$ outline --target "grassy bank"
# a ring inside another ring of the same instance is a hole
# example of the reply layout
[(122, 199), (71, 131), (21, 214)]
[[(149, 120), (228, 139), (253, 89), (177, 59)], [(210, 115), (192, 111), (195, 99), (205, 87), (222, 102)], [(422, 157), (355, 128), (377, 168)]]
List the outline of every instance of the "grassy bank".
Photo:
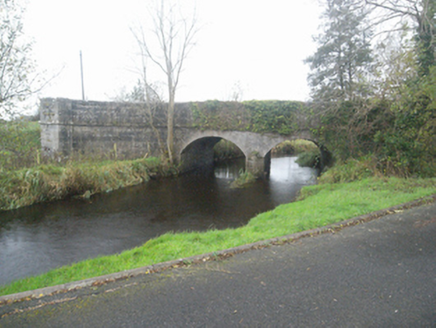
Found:
[(8, 210), (30, 205), (37, 203), (57, 200), (72, 196), (89, 197), (94, 193), (107, 192), (124, 187), (131, 186), (147, 181), (151, 175), (159, 173), (164, 174), (159, 158), (148, 158), (127, 161), (75, 162), (63, 166), (53, 165), (44, 165), (12, 171), (0, 170), (0, 210)]
[(4, 295), (73, 281), (121, 271), (161, 262), (229, 248), (270, 238), (277, 237), (318, 227), (341, 221), (353, 217), (413, 200), (436, 193), (436, 179), (421, 179), (370, 178), (349, 183), (339, 184), (327, 184), (305, 187), (302, 191), (300, 201), (279, 206), (274, 210), (260, 214), (254, 218), (245, 226), (237, 229), (213, 230), (204, 233), (190, 232), (173, 234), (169, 233), (148, 241), (144, 245), (113, 256), (106, 256), (92, 259), (56, 269), (40, 276), (23, 279), (6, 286), (0, 287), (0, 294)]
[(38, 122), (34, 122), (19, 119), (12, 121), (0, 121), (0, 211), (13, 209), (38, 203), (52, 201), (74, 196), (83, 197), (90, 197), (93, 193), (108, 192), (113, 190), (138, 184), (148, 180), (154, 174), (167, 175), (176, 173), (175, 168), (166, 165), (156, 158), (152, 158), (118, 161), (113, 153), (94, 153), (92, 159), (88, 156), (84, 158), (78, 154), (74, 154), (64, 163), (51, 158), (42, 157), (40, 153), (41, 146), (40, 141), (40, 126)]

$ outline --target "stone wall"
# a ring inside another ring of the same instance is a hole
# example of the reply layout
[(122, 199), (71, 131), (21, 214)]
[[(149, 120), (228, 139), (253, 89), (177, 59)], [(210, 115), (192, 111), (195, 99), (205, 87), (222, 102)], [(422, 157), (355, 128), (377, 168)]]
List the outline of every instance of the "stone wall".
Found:
[[(44, 153), (50, 155), (61, 155), (67, 157), (75, 153), (99, 157), (125, 159), (142, 157), (147, 154), (151, 156), (161, 156), (161, 150), (157, 136), (159, 135), (163, 150), (166, 151), (166, 142), (167, 132), (165, 110), (158, 107), (154, 108), (153, 124), (151, 124), (149, 112), (145, 104), (135, 103), (84, 101), (47, 98), (41, 100), (41, 141)], [(177, 103), (175, 110), (174, 146), (176, 159), (181, 163), (184, 171), (206, 166), (211, 164), (213, 160), (213, 145), (223, 138), (236, 144), (246, 156), (247, 170), (258, 173), (268, 168), (268, 158), (270, 150), (284, 140), (301, 139), (312, 139), (309, 127), (303, 116), (292, 123), (298, 127), (291, 135), (284, 136), (277, 133), (257, 133), (244, 130), (204, 130), (195, 119), (192, 108), (200, 108), (202, 103)], [(219, 119), (218, 114), (228, 118), (234, 106), (242, 106), (236, 102), (231, 106), (227, 103), (223, 108), (216, 107), (215, 119)], [(213, 102), (215, 106), (220, 102)]]
[[(131, 158), (143, 156), (147, 153), (158, 156), (159, 150), (156, 134), (151, 128), (149, 117), (143, 104), (87, 101), (76, 101), (68, 99), (41, 99), (41, 127), (42, 131), (41, 138), (43, 149), (47, 154), (56, 153), (67, 156), (75, 152), (86, 154), (103, 155), (115, 150), (120, 158)], [(157, 109), (154, 119), (154, 124), (163, 142), (166, 137), (165, 117), (162, 110)]]

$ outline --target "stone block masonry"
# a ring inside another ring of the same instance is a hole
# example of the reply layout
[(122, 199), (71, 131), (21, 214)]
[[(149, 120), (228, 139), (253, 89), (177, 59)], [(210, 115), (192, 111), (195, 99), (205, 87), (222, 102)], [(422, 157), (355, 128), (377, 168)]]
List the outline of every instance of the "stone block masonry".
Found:
[[(144, 104), (88, 101), (78, 101), (67, 99), (41, 99), (41, 140), (43, 151), (47, 154), (56, 154), (68, 156), (75, 152), (87, 155), (106, 154), (116, 149), (118, 158), (134, 158), (143, 156), (147, 153), (159, 157), (157, 139), (152, 130)], [(154, 124), (164, 141), (166, 137), (165, 118), (161, 110), (154, 119)]]
[[(157, 133), (166, 148), (167, 133), (165, 104), (161, 104), (154, 109), (153, 126), (145, 104), (141, 103), (85, 101), (57, 98), (46, 98), (41, 100), (40, 110), (41, 140), (43, 153), (50, 156), (62, 156), (67, 157), (77, 153), (87, 156), (105, 156), (112, 159), (116, 153), (117, 159), (131, 159), (146, 156), (161, 156)], [(187, 171), (213, 164), (213, 147), (219, 140), (224, 139), (231, 141), (239, 147), (246, 157), (246, 169), (257, 175), (261, 175), (269, 170), (270, 152), (273, 147), (286, 140), (299, 139), (307, 139), (316, 142), (307, 126), (287, 136), (274, 133), (258, 133), (247, 131), (238, 131), (204, 130), (194, 121), (191, 103), (176, 103), (175, 115), (174, 146), (176, 158), (180, 164), (182, 171)], [(228, 117), (228, 112), (222, 110), (222, 115)]]

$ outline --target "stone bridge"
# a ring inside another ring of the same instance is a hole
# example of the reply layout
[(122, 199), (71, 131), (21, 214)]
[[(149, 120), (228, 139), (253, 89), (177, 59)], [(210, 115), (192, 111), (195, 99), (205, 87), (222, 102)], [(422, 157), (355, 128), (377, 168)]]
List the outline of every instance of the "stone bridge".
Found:
[[(144, 104), (133, 103), (82, 101), (75, 100), (46, 98), (41, 100), (41, 141), (43, 150), (46, 154), (55, 155), (70, 156), (75, 153), (122, 158), (138, 158), (146, 155), (157, 156), (161, 155), (159, 141), (165, 146), (167, 131), (165, 117), (162, 110), (157, 110), (151, 121)], [(193, 112), (193, 103), (178, 103), (176, 107), (176, 124), (174, 132), (174, 144), (176, 156), (183, 172), (205, 167), (213, 164), (213, 146), (222, 139), (230, 141), (236, 145), (244, 154), (246, 159), (246, 170), (257, 175), (268, 174), (270, 166), (271, 150), (285, 140), (302, 139), (311, 140), (321, 148), (322, 161), (326, 161), (328, 153), (311, 134), (306, 118), (302, 117), (300, 124), (305, 126), (290, 134), (284, 135), (277, 133), (258, 133), (247, 131), (211, 129), (205, 129), (197, 124)], [(231, 119), (241, 121), (241, 114), (233, 111)]]

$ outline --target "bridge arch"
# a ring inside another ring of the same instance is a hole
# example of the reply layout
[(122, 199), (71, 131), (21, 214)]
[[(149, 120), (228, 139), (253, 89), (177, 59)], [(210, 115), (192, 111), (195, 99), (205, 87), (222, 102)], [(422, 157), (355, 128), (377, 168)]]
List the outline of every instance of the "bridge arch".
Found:
[[(41, 100), (40, 116), (41, 134), (41, 142), (44, 153), (50, 156), (58, 155), (68, 157), (76, 152), (91, 153), (99, 152), (103, 154), (117, 149), (117, 158), (122, 159), (143, 157), (144, 153), (153, 156), (159, 156), (161, 152), (160, 140), (165, 140), (168, 134), (165, 118), (160, 116), (153, 127), (144, 110), (144, 104), (136, 103), (127, 103), (84, 101), (65, 99), (46, 98)], [(186, 166), (182, 169), (187, 170), (199, 160), (187, 154), (201, 153), (199, 149), (204, 149), (203, 159), (213, 160), (212, 145), (222, 139), (229, 140), (239, 147), (246, 157), (246, 169), (257, 175), (263, 175), (268, 166), (265, 162), (265, 158), (274, 146), (285, 140), (300, 139), (308, 139), (313, 140), (312, 129), (320, 126), (319, 122), (293, 106), (289, 108), (289, 119), (293, 120), (295, 127), (293, 134), (285, 136), (274, 133), (259, 133), (247, 131), (230, 131), (214, 130), (204, 131), (195, 117), (193, 109), (201, 107), (199, 103), (178, 103), (176, 113), (177, 123), (174, 129), (174, 148), (177, 160)], [(221, 111), (225, 114), (237, 109), (241, 111), (241, 117), (249, 122), (250, 112), (243, 104), (236, 104), (223, 103), (219, 111), (214, 111), (213, 118), (219, 121)], [(328, 153), (320, 146), (321, 153)], [(275, 106), (273, 102), (267, 106)], [(248, 124), (247, 128), (255, 128)], [(239, 123), (238, 128), (243, 128)]]
[(187, 172), (202, 167), (213, 165), (213, 146), (222, 139), (230, 141), (236, 145), (245, 156), (246, 164), (246, 170), (256, 175), (260, 176), (269, 174), (271, 159), (271, 151), (274, 147), (283, 142), (288, 140), (305, 139), (313, 142), (320, 148), (322, 163), (323, 161), (323, 149), (310, 135), (302, 134), (291, 136), (286, 136), (275, 134), (261, 134), (244, 131), (207, 131), (191, 130), (191, 132), (185, 131), (177, 146), (179, 163), (181, 163), (181, 170)]
[(290, 137), (286, 138), (285, 136), (285, 140), (277, 144), (271, 148), (265, 156), (265, 167), (266, 167), (265, 171), (267, 175), (269, 173), (272, 151), (273, 149), (280, 144), (286, 141), (288, 141), (303, 140), (312, 142), (318, 148), (320, 152), (320, 160), (319, 167), (321, 171), (327, 166), (331, 164), (332, 160), (332, 155), (330, 151), (323, 145), (313, 138), (301, 137)]
[(213, 166), (214, 156), (214, 147), (219, 141), (224, 140), (230, 141), (237, 147), (238, 147), (246, 159), (247, 157), (246, 151), (241, 145), (241, 141), (232, 133), (219, 133), (216, 131), (195, 133), (191, 135), (186, 135), (183, 141), (178, 146), (178, 152), (179, 162), (181, 165), (181, 170), (185, 172)]
[(213, 136), (211, 137), (203, 137), (195, 140), (189, 144), (181, 151), (179, 163), (181, 164), (182, 171), (187, 172), (187, 171), (202, 170), (213, 166), (214, 158), (214, 147), (219, 141), (228, 139)]

